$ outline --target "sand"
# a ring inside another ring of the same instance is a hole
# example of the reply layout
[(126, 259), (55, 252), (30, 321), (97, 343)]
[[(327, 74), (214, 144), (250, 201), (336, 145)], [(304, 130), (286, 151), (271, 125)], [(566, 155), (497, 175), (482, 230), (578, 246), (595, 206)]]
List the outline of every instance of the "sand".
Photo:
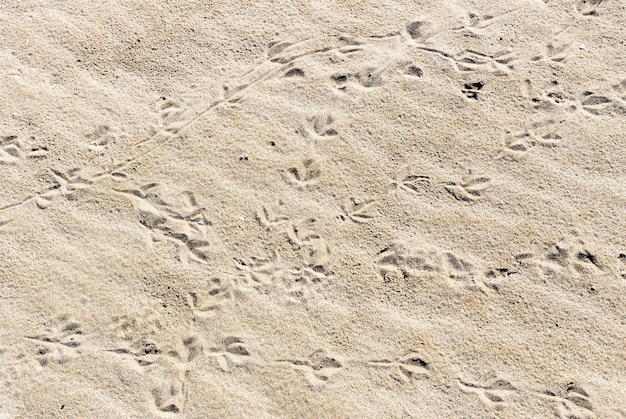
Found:
[(0, 4), (0, 418), (139, 418), (295, 417), (325, 418), (626, 418), (626, 6), (621, 0), (401, 1), (228, 2), (224, 1), (62, 1), (8, 0)]

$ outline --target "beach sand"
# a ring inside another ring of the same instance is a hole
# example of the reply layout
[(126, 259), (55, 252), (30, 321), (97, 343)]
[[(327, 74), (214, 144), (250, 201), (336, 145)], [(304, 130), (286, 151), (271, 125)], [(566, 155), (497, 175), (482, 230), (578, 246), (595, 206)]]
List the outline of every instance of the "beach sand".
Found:
[(228, 2), (224, 1), (57, 1), (11, 0), (0, 4), (0, 417), (136, 418), (299, 417), (322, 418), (626, 418), (626, 7), (621, 0), (399, 1)]

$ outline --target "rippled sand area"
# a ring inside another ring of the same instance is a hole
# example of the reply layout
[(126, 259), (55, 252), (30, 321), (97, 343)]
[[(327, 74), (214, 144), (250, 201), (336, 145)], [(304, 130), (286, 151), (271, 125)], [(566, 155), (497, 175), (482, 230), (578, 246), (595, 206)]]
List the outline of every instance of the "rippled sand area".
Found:
[(291, 417), (330, 418), (626, 418), (626, 6), (621, 0), (401, 1), (228, 2), (224, 1), (12, 1), (0, 4), (0, 417), (145, 418)]

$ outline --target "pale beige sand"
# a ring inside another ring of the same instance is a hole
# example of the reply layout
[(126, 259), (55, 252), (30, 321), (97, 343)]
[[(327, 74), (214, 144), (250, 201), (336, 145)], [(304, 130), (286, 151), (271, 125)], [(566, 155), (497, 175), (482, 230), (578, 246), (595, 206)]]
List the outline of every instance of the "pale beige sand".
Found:
[(626, 418), (626, 5), (622, 0), (404, 1), (227, 2), (223, 1), (54, 1), (14, 0), (0, 4), (0, 252), (0, 417), (206, 417)]

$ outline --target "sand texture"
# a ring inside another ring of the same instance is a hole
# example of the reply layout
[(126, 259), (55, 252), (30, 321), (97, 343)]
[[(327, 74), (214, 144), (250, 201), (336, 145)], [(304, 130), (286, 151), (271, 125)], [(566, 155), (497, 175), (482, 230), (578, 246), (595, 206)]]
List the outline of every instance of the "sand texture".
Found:
[(4, 0), (0, 6), (0, 418), (222, 418), (626, 418), (626, 4), (624, 0), (268, 1), (135, 0), (68, 1)]

